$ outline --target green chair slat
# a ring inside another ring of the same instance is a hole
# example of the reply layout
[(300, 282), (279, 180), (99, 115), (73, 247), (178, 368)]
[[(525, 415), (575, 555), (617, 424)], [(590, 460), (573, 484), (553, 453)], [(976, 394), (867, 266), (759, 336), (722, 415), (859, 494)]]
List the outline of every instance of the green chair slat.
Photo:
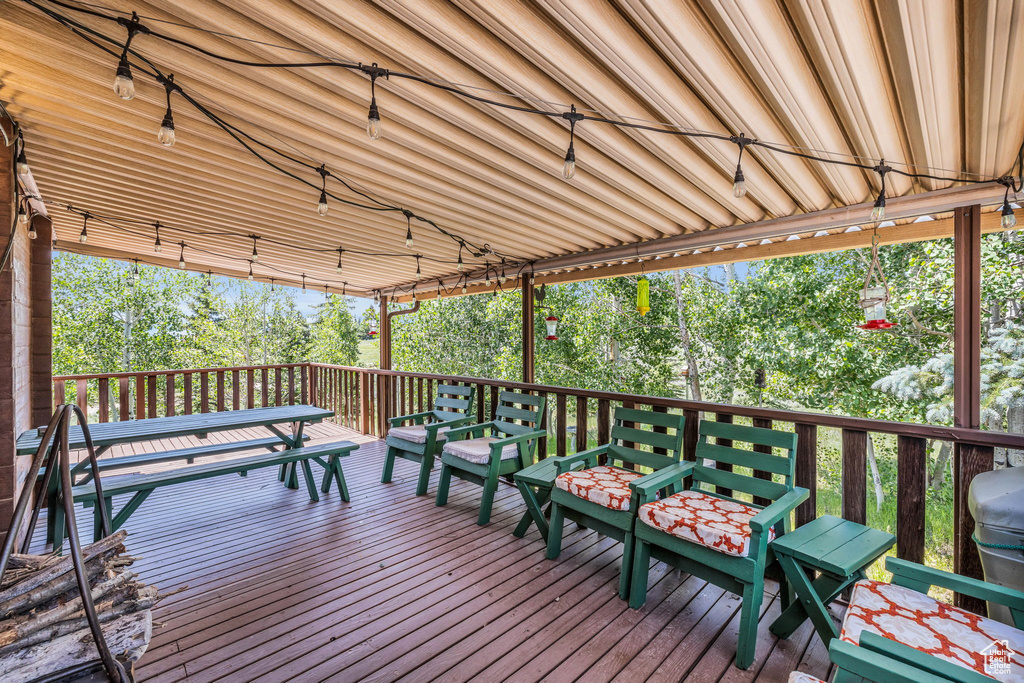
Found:
[(705, 420), (700, 422), (700, 432), (702, 436), (727, 439), (769, 446), (782, 449), (795, 451), (797, 438), (796, 433), (778, 431), (778, 430)]
[(621, 407), (615, 409), (614, 419), (619, 422), (630, 422), (667, 428), (682, 429), (683, 415), (672, 414), (667, 412), (663, 413), (633, 408), (627, 408)]
[(475, 391), (473, 387), (445, 384), (437, 386), (437, 393), (440, 395), (456, 395), (466, 397), (472, 397)]
[(678, 449), (680, 442), (681, 436), (667, 434), (627, 427), (617, 424), (612, 427), (611, 434), (611, 439), (636, 443), (661, 448), (672, 451)]
[(790, 487), (780, 483), (760, 479), (710, 467), (700, 464), (700, 457), (698, 453), (698, 464), (694, 465), (693, 473), (694, 483), (700, 482), (715, 486), (728, 488), (740, 492), (773, 500), (777, 500), (789, 491)]
[(539, 412), (532, 410), (524, 409), (503, 405), (498, 408), (495, 413), (496, 417), (503, 418), (509, 420), (518, 419), (534, 424), (538, 423), (539, 417)]
[(469, 401), (468, 399), (460, 398), (452, 398), (440, 396), (435, 401), (435, 406), (438, 408), (450, 408), (461, 411), (464, 411), (468, 409)]
[(671, 455), (662, 455), (614, 444), (609, 447), (608, 456), (609, 461), (618, 460), (649, 468), (653, 470), (661, 469), (679, 461), (679, 458)]
[(712, 444), (701, 444), (699, 451), (699, 457), (726, 463), (741, 467), (745, 467), (789, 476), (793, 476), (794, 461), (788, 458)]
[(457, 412), (441, 410), (434, 410), (433, 412), (438, 421), (443, 422), (467, 417), (467, 414), (463, 412)]
[(493, 421), (496, 430), (502, 433), (510, 436), (519, 435), (537, 429), (532, 425), (525, 425), (514, 423), (499, 419)]
[(499, 395), (499, 403), (511, 403), (538, 407), (542, 405), (546, 402), (546, 397), (539, 395), (534, 395), (511, 391), (501, 391)]

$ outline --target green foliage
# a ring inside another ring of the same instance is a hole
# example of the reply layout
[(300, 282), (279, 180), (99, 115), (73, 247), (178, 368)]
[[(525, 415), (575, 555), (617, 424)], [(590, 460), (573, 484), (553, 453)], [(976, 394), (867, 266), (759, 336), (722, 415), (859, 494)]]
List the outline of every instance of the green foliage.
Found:
[(322, 363), (342, 365), (354, 365), (358, 357), (358, 339), (357, 324), (351, 313), (348, 298), (331, 295), (326, 302), (317, 306), (317, 313), (312, 327), (310, 360)]

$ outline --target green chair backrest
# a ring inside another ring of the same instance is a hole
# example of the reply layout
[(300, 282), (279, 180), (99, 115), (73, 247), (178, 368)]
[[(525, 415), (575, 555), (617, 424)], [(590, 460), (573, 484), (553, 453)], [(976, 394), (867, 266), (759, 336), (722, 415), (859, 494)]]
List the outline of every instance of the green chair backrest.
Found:
[[(699, 425), (699, 436), (696, 452), (696, 461), (693, 472), (693, 488), (699, 490), (705, 485), (722, 487), (772, 500), (780, 498), (793, 488), (797, 434), (769, 429), (702, 420)], [(783, 483), (716, 468), (714, 463), (705, 464), (705, 460), (709, 460), (771, 473), (782, 477)], [(730, 444), (737, 441), (772, 449), (770, 454), (736, 448)], [(709, 442), (709, 438), (715, 439), (715, 444)]]
[(464, 417), (472, 411), (475, 394), (474, 387), (445, 384), (440, 384), (437, 389), (438, 396), (435, 402), (433, 412), (438, 421), (446, 421)]
[[(608, 452), (608, 459), (610, 463), (617, 460), (623, 463), (629, 463), (657, 470), (680, 461), (682, 457), (682, 451), (684, 416), (623, 407), (615, 409), (611, 434), (611, 441)], [(627, 446), (630, 443), (666, 450), (666, 455)], [(662, 431), (654, 431), (655, 427)]]
[[(500, 391), (498, 405), (495, 411), (495, 418), (493, 422), (498, 430), (507, 435), (514, 436), (539, 429), (546, 406), (546, 397), (511, 391)], [(514, 419), (520, 423), (513, 422)]]

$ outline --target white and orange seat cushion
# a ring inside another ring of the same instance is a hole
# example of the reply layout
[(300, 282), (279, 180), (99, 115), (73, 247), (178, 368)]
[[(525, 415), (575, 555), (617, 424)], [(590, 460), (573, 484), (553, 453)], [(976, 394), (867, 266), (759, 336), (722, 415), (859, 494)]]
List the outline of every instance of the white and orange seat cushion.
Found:
[(608, 466), (599, 466), (592, 468), (562, 473), (555, 479), (555, 486), (577, 497), (613, 510), (625, 511), (629, 509), (631, 494), (629, 483), (643, 475), (639, 473)]
[[(1000, 681), (1024, 681), (1024, 632), (1002, 623), (935, 600), (912, 589), (875, 581), (865, 580), (855, 583), (840, 635), (842, 640), (858, 645), (862, 632), (872, 632), (929, 654), (976, 671)], [(994, 646), (1001, 650), (998, 665), (994, 665), (987, 656)], [(1005, 652), (1000, 641), (1006, 641)]]
[[(449, 442), (444, 446), (443, 451), (467, 461), (478, 464), (490, 463), (491, 443), (500, 439), (493, 437), (481, 437), (473, 439)], [(502, 448), (501, 455), (501, 460), (514, 459), (518, 454), (518, 444), (510, 444)]]
[[(647, 525), (688, 541), (700, 544), (726, 554), (741, 556), (748, 556), (751, 534), (749, 522), (761, 509), (739, 502), (725, 500), (700, 491), (687, 490), (641, 506), (638, 512), (638, 519)], [(775, 538), (774, 528), (768, 530), (768, 542)]]
[(798, 671), (794, 671), (789, 675), (788, 683), (826, 683), (826, 682), (809, 674)]
[[(427, 437), (427, 431), (424, 425), (409, 425), (405, 426), (393, 427), (388, 430), (388, 435), (408, 441), (413, 443), (422, 444), (426, 443)], [(435, 441), (439, 442), (447, 439), (445, 434), (451, 427), (440, 427), (437, 431)]]

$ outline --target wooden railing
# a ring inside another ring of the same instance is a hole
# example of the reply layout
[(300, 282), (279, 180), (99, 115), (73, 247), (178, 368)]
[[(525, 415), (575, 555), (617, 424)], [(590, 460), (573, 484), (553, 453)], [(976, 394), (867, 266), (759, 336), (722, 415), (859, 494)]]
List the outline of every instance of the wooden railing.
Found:
[[(75, 401), (101, 422), (112, 418), (111, 405), (119, 405), (118, 419), (126, 419), (134, 407), (134, 417), (308, 402), (335, 411), (335, 422), (369, 435), (384, 436), (388, 418), (430, 409), (438, 383), (453, 383), (476, 388), (475, 416), (481, 422), (492, 418), (501, 388), (548, 395), (548, 406), (542, 425), (549, 434), (538, 443), (538, 456), (559, 455), (609, 441), (613, 408), (622, 406), (685, 414), (684, 457), (694, 459), (699, 420), (740, 421), (756, 426), (794, 431), (798, 434), (796, 483), (811, 490), (811, 498), (796, 510), (795, 521), (799, 526), (815, 518), (818, 510), (818, 448), (825, 434), (837, 441), (842, 454), (841, 517), (860, 523), (867, 523), (867, 461), (869, 434), (895, 437), (897, 458), (897, 556), (923, 563), (925, 551), (925, 507), (928, 441), (946, 442), (954, 446), (954, 569), (963, 575), (980, 576), (980, 562), (971, 537), (973, 522), (967, 510), (967, 490), (974, 475), (992, 468), (994, 447), (1024, 449), (1024, 435), (704, 402), (487, 379), (311, 364), (110, 374), (54, 378), (56, 399), (72, 400), (67, 391), (73, 388)], [(770, 478), (767, 472), (754, 472), (755, 476)], [(981, 606), (960, 602), (977, 611)]]

